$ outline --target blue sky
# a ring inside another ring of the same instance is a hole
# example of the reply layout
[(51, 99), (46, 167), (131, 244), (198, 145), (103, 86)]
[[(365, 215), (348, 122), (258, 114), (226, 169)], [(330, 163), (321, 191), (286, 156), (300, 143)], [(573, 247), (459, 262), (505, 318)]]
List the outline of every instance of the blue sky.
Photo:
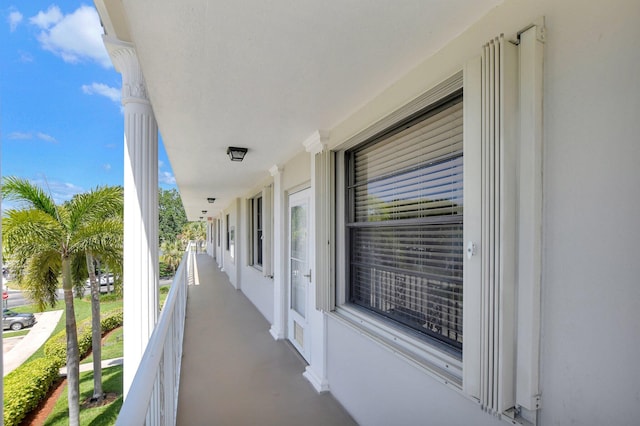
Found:
[[(120, 102), (121, 77), (112, 66), (101, 39), (102, 30), (93, 3), (68, 0), (55, 2), (33, 1), (9, 3), (4, 2), (0, 12), (0, 103), (1, 172), (3, 176), (16, 175), (30, 180), (44, 187), (46, 181), (53, 196), (59, 202), (69, 199), (75, 194), (89, 190), (99, 185), (123, 184), (123, 135), (124, 119)], [(167, 188), (175, 187), (175, 179), (161, 143), (159, 157), (159, 174), (160, 186)]]

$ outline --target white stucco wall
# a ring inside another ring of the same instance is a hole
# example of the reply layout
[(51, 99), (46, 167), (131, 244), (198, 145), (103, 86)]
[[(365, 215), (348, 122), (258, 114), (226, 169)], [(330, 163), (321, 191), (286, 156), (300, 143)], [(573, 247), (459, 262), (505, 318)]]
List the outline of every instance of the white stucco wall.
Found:
[(635, 220), (640, 214), (640, 59), (640, 1), (616, 1), (612, 2), (574, 2), (553, 6), (549, 22), (551, 40), (546, 51), (544, 206), (543, 322), (542, 359), (543, 424), (605, 424), (628, 425), (640, 423), (636, 408), (640, 402), (640, 325), (640, 265), (633, 250), (640, 239), (640, 227)]
[[(544, 100), (544, 173), (541, 377), (542, 403), (539, 422), (543, 425), (633, 425), (639, 422), (635, 407), (640, 403), (640, 370), (636, 364), (640, 358), (640, 264), (635, 258), (635, 247), (640, 238), (640, 227), (635, 220), (640, 214), (640, 73), (640, 1), (622, 0), (607, 2), (585, 2), (578, 0), (507, 1), (445, 48), (331, 131), (333, 148), (461, 68), (465, 60), (478, 54), (483, 42), (503, 31), (508, 36), (543, 14), (546, 18), (547, 40), (545, 45)], [(361, 424), (497, 424), (474, 404), (395, 357), (374, 342), (331, 320), (329, 324), (329, 380), (332, 391)]]
[(374, 426), (403, 425), (457, 425), (492, 426), (505, 425), (502, 421), (483, 413), (477, 405), (469, 400), (460, 393), (449, 388), (430, 377), (421, 373), (408, 363), (398, 360), (397, 356), (390, 351), (382, 349), (360, 333), (333, 318), (329, 318), (328, 329), (330, 340), (328, 347), (329, 383), (332, 392), (359, 424)]
[(248, 204), (248, 200), (257, 194), (262, 191), (262, 186), (257, 189), (249, 193), (242, 199), (240, 226), (243, 227), (242, 240), (236, 242), (239, 256), (240, 266), (239, 266), (241, 286), (242, 291), (256, 307), (269, 323), (273, 323), (273, 279), (264, 277), (261, 270), (249, 264), (250, 252), (251, 248), (249, 243), (250, 239), (249, 232), (250, 214)]
[(300, 186), (305, 183), (310, 183), (311, 175), (311, 162), (309, 153), (305, 152), (301, 143), (301, 152), (290, 160), (284, 165), (284, 170), (282, 178), (284, 183), (282, 185), (284, 190), (290, 193), (292, 189), (301, 189)]
[[(546, 18), (544, 81), (544, 165), (541, 372), (542, 407), (539, 418), (539, 425), (631, 425), (639, 423), (635, 408), (640, 404), (640, 369), (635, 365), (640, 358), (640, 263), (635, 258), (635, 247), (640, 238), (640, 170), (640, 24), (640, 1), (585, 2), (580, 0), (513, 0), (505, 2), (443, 49), (379, 95), (331, 131), (330, 145), (334, 148), (462, 68), (465, 61), (479, 54), (483, 42), (503, 32), (509, 37), (541, 16)], [(442, 385), (371, 340), (332, 318), (328, 319), (328, 376), (332, 392), (360, 423), (369, 425), (408, 424), (461, 425), (491, 425), (502, 424), (460, 393)], [(273, 291), (256, 270), (242, 263), (241, 287), (266, 318), (272, 321)], [(310, 180), (309, 154), (302, 152), (284, 165), (282, 190), (296, 189)], [(232, 206), (232, 222), (236, 227), (236, 258), (233, 265), (223, 249), (225, 268), (235, 286), (238, 281), (236, 267), (243, 240), (240, 229), (246, 218), (236, 223)]]
[(269, 323), (273, 323), (273, 280), (262, 276), (262, 271), (250, 266), (244, 266), (241, 271), (242, 287), (242, 292), (247, 296)]
[[(231, 283), (236, 289), (240, 289), (241, 285), (238, 272), (239, 268), (239, 259), (238, 257), (240, 232), (239, 209), (238, 211), (237, 201), (234, 201), (228, 208), (223, 211), (222, 246), (223, 258), (223, 268), (228, 276)], [(234, 239), (234, 254), (232, 258), (231, 254), (231, 250), (227, 250), (227, 226), (234, 231), (235, 236)]]

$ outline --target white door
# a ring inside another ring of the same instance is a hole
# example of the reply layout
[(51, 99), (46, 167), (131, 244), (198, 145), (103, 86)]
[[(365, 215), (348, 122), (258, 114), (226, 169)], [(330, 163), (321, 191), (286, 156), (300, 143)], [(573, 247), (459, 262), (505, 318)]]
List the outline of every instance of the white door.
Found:
[(308, 316), (311, 306), (311, 300), (314, 296), (311, 286), (312, 272), (310, 268), (310, 260), (312, 255), (313, 237), (311, 225), (310, 190), (307, 189), (290, 195), (289, 200), (289, 285), (288, 338), (305, 359), (309, 362), (310, 336), (310, 327), (308, 327)]

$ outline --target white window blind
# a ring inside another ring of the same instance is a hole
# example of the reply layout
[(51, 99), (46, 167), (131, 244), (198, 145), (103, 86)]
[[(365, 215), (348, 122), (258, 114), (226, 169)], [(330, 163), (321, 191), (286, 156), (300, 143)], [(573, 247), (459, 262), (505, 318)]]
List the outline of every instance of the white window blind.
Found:
[(349, 301), (438, 340), (458, 350), (462, 349), (462, 292), (463, 218), (462, 96), (459, 92), (453, 97), (363, 145), (347, 152), (348, 174), (347, 196), (350, 209), (347, 225), (350, 252), (348, 293)]

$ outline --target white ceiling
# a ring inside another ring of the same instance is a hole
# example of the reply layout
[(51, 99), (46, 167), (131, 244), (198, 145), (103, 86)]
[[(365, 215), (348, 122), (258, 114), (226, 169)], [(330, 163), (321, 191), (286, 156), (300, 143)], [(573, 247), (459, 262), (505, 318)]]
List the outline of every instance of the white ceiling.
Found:
[[(329, 130), (467, 28), (503, 0), (252, 0), (248, 1), (164, 0), (95, 0), (106, 29), (135, 44), (164, 142), (189, 219), (196, 220), (204, 209), (209, 217), (269, 176), (268, 169), (275, 164), (280, 165), (303, 149), (302, 142), (317, 130)], [(250, 151), (242, 163), (231, 162), (226, 155), (227, 146), (247, 147)], [(206, 203), (206, 197), (218, 198), (214, 205)]]

